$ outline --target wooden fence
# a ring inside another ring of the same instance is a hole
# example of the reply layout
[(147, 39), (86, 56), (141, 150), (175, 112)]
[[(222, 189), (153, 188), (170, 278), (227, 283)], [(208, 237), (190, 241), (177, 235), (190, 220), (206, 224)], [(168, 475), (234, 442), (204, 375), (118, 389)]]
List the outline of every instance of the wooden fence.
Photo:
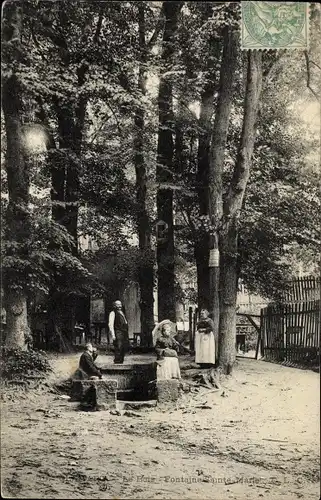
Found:
[(261, 350), (266, 360), (283, 361), (312, 362), (317, 361), (320, 349), (320, 300), (309, 300), (309, 301), (289, 303), (287, 304), (273, 304), (261, 310)]
[[(249, 323), (257, 332), (257, 343), (255, 356), (257, 360), (259, 351), (266, 360), (281, 361), (288, 361), (302, 363), (317, 363), (320, 353), (320, 326), (321, 314), (320, 277), (309, 276), (292, 280), (283, 296), (282, 303), (278, 304), (271, 304), (261, 310), (260, 316), (250, 313), (237, 313), (238, 318), (244, 316), (247, 320), (246, 327), (238, 321), (236, 333), (243, 334), (243, 338), (248, 331)], [(189, 307), (189, 335), (191, 348), (193, 348), (198, 314), (198, 310)]]
[(309, 301), (316, 300), (320, 299), (320, 277), (310, 276), (295, 279), (290, 282), (287, 290), (283, 293), (282, 302), (289, 303)]

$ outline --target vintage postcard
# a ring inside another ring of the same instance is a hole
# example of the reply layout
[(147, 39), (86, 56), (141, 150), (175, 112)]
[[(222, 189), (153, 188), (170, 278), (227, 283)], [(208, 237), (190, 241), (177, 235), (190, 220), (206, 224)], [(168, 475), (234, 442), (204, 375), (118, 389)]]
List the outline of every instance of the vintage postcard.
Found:
[(320, 495), (320, 290), (320, 184), (321, 10), (318, 2), (103, 1), (99, 0), (6, 0), (2, 6), (1, 249), (1, 493), (3, 498), (189, 500), (270, 500), (317, 499)]

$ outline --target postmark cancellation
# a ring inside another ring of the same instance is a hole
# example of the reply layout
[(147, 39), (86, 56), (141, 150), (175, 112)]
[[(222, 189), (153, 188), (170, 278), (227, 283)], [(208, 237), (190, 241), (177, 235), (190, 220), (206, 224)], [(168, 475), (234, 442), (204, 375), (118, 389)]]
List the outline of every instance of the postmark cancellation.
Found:
[(309, 4), (306, 2), (281, 2), (259, 1), (241, 1), (241, 46), (243, 50), (254, 49), (258, 50), (291, 49), (296, 49), (307, 50), (309, 42)]

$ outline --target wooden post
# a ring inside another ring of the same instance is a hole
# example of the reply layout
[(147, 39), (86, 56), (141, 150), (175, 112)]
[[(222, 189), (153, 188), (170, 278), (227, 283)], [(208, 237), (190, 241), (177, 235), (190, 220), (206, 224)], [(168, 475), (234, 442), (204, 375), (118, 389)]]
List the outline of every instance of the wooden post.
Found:
[(194, 350), (195, 338), (196, 328), (198, 312), (198, 308), (195, 308), (194, 314), (193, 317), (193, 352)]
[(263, 320), (264, 316), (263, 313), (263, 309), (261, 309), (260, 316), (261, 316), (260, 321), (260, 331), (261, 349), (261, 357), (265, 356), (264, 355), (264, 339)]
[(285, 357), (284, 361), (289, 361), (289, 335), (287, 331), (284, 327), (284, 323), (286, 320), (287, 309), (286, 305), (281, 304), (280, 307), (280, 314), (281, 328), (282, 336), (283, 340), (285, 337)]
[[(262, 341), (261, 340), (261, 326), (258, 332), (258, 337), (256, 349), (255, 358), (257, 361), (258, 357), (259, 347)], [(262, 352), (261, 355), (262, 357)]]
[(189, 310), (189, 340), (190, 348), (193, 352), (194, 345), (193, 347), (193, 309), (190, 305)]

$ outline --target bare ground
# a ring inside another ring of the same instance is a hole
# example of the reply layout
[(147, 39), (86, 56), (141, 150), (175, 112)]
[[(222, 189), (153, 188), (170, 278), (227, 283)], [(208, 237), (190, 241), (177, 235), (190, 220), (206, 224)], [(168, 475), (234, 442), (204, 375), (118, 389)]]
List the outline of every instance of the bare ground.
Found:
[[(200, 394), (185, 395), (177, 408), (165, 412), (156, 407), (127, 415), (112, 415), (108, 412), (81, 412), (71, 403), (48, 391), (35, 391), (2, 402), (1, 420), (2, 496), (9, 498), (25, 498), (170, 499), (271, 499), (296, 499), (315, 500), (319, 498), (319, 374), (312, 372), (243, 358), (238, 364), (233, 375), (224, 382), (223, 391), (213, 392), (202, 389)], [(50, 377), (50, 382), (69, 375), (77, 366), (79, 354), (52, 358), (54, 372)], [(202, 401), (212, 408), (195, 409), (191, 401)]]

